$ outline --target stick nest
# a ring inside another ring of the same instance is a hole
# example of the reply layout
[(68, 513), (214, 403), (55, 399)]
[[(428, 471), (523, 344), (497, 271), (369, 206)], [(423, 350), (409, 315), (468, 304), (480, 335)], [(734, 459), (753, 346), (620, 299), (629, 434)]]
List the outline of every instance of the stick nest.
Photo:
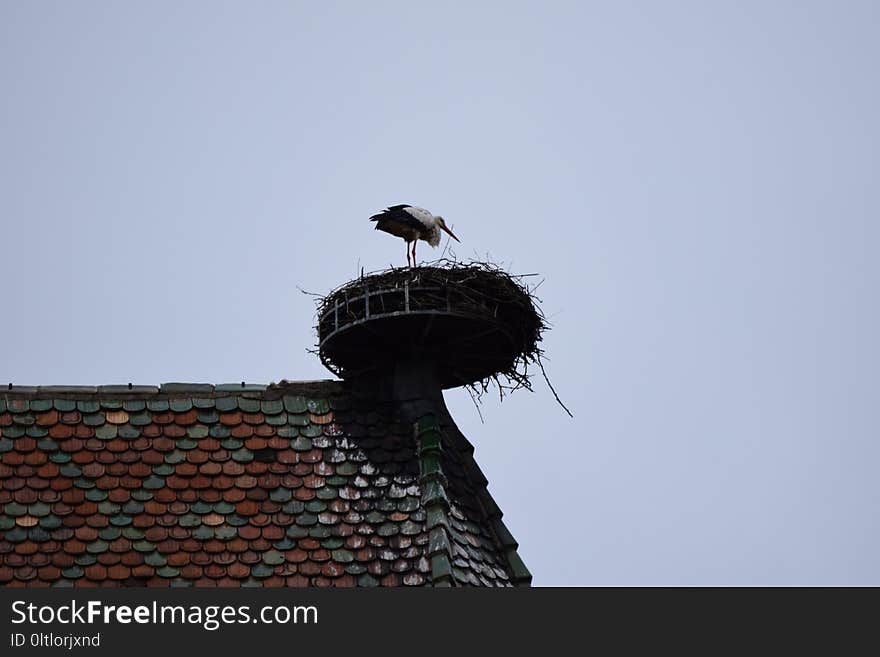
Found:
[[(490, 307), (497, 319), (510, 329), (517, 353), (507, 367), (480, 380), (465, 385), (476, 404), (484, 394), (495, 388), (502, 399), (508, 394), (521, 388), (533, 391), (532, 382), (535, 371), (540, 371), (559, 404), (571, 415), (552, 387), (543, 366), (544, 352), (540, 345), (549, 325), (540, 307), (540, 300), (535, 293), (542, 281), (531, 287), (526, 281), (535, 274), (513, 275), (491, 262), (470, 261), (466, 262), (445, 258), (414, 268), (393, 268), (361, 275), (361, 279), (368, 275), (371, 290), (403, 287), (405, 283), (420, 290), (419, 302), (437, 308), (448, 302), (458, 310), (472, 309), (483, 313)], [(319, 336), (321, 318), (357, 286), (359, 281), (355, 280), (342, 285), (323, 297), (316, 294), (318, 331)], [(432, 299), (426, 290), (435, 289), (436, 298)]]

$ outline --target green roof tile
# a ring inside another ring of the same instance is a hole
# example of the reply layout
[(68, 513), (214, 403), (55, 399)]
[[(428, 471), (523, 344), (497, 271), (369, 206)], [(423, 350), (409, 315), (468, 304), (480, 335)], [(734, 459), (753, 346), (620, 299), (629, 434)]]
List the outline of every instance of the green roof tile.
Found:
[(81, 413), (86, 414), (90, 414), (97, 413), (100, 409), (100, 403), (96, 400), (78, 400), (76, 404), (77, 408)]
[(145, 479), (142, 485), (144, 489), (151, 490), (157, 490), (162, 488), (165, 486), (165, 482), (164, 478), (152, 475)]
[(308, 438), (302, 436), (298, 436), (292, 441), (291, 446), (295, 451), (310, 451), (312, 448), (312, 441)]
[(40, 519), (39, 526), (45, 530), (49, 531), (57, 529), (62, 526), (62, 519), (55, 515), (48, 515)]
[(171, 566), (164, 566), (157, 569), (156, 572), (157, 575), (164, 578), (172, 578), (177, 577), (180, 573), (179, 569)]
[(151, 400), (148, 400), (146, 405), (148, 410), (157, 413), (161, 413), (169, 411), (170, 407), (169, 401), (166, 399), (155, 399)]
[(182, 413), (187, 412), (192, 409), (193, 403), (191, 398), (176, 398), (170, 400), (170, 410), (176, 413)]
[(118, 437), (127, 440), (132, 440), (137, 439), (140, 435), (140, 431), (135, 427), (129, 424), (118, 426)]
[(221, 515), (226, 515), (230, 514), (235, 511), (235, 506), (227, 501), (222, 501), (213, 505), (213, 511)]
[(28, 514), (34, 516), (39, 517), (43, 517), (49, 515), (50, 511), (50, 506), (42, 502), (36, 502), (28, 506)]
[(210, 513), (212, 509), (211, 505), (203, 501), (199, 500), (192, 504), (190, 507), (191, 512), (196, 514), (203, 515)]
[(368, 573), (364, 573), (358, 577), (358, 585), (361, 587), (377, 587), (379, 584), (379, 580), (378, 580)]
[(187, 513), (179, 517), (178, 524), (182, 527), (196, 527), (201, 525), (201, 517), (195, 514), (191, 513)]
[(133, 500), (129, 500), (131, 501), (126, 502), (122, 509), (123, 512), (129, 515), (138, 515), (144, 511), (144, 504)]
[(248, 413), (255, 413), (260, 411), (260, 400), (251, 398), (243, 397), (243, 396), (238, 398), (238, 408), (242, 411)]
[(254, 456), (252, 452), (246, 448), (242, 448), (232, 452), (231, 457), (234, 461), (242, 463), (248, 463), (254, 460)]
[(305, 427), (309, 426), (309, 417), (307, 413), (292, 413), (287, 416), (287, 423), (295, 427)]
[(215, 409), (211, 408), (206, 410), (200, 410), (197, 415), (197, 421), (205, 425), (211, 425), (216, 424), (219, 420), (219, 413)]
[(38, 412), (44, 412), (50, 410), (52, 407), (53, 403), (51, 399), (34, 399), (30, 401), (29, 407), (31, 411)]
[(37, 445), (38, 449), (44, 452), (51, 452), (56, 450), (59, 448), (56, 442), (50, 438), (45, 438), (47, 439), (40, 440)]
[(286, 533), (287, 536), (294, 539), (299, 539), (307, 537), (309, 534), (307, 528), (300, 526), (296, 525), (292, 525), (287, 528)]
[(23, 505), (13, 501), (6, 504), (4, 511), (6, 515), (13, 517), (18, 517), (23, 516), (27, 514), (27, 507)]
[(274, 569), (272, 566), (260, 563), (252, 566), (251, 571), (252, 576), (258, 578), (265, 578), (270, 576), (274, 573)]
[(305, 509), (311, 513), (321, 513), (327, 509), (327, 504), (323, 501), (317, 499), (308, 501), (305, 505)]
[(302, 396), (284, 396), (283, 401), (285, 410), (290, 413), (305, 413), (308, 409), (308, 404), (306, 398)]
[(327, 485), (316, 490), (316, 494), (317, 498), (323, 500), (331, 500), (339, 497), (339, 491), (334, 487)]
[(203, 541), (209, 540), (214, 537), (214, 528), (204, 525), (200, 525), (192, 531), (192, 536), (197, 539)]
[(84, 574), (83, 569), (77, 566), (72, 566), (63, 569), (62, 574), (65, 578), (70, 579), (77, 579), (81, 578)]
[(28, 539), (32, 541), (40, 543), (48, 541), (51, 539), (51, 535), (44, 529), (41, 527), (37, 526), (29, 529), (28, 532)]
[(284, 563), (285, 557), (282, 553), (275, 550), (270, 550), (262, 554), (262, 559), (264, 563), (271, 566), (278, 565)]
[(147, 412), (143, 411), (141, 412), (134, 412), (129, 415), (129, 421), (131, 425), (136, 426), (144, 426), (148, 425), (152, 423), (152, 415)]
[(366, 573), (367, 570), (365, 566), (359, 563), (353, 562), (345, 565), (345, 572), (351, 575), (357, 576)]
[(164, 457), (164, 461), (169, 464), (174, 465), (184, 462), (186, 459), (186, 454), (179, 450), (174, 450), (174, 451), (166, 453)]
[(112, 526), (108, 526), (98, 531), (99, 538), (105, 541), (112, 541), (118, 539), (122, 534), (122, 530), (118, 527)]
[(235, 527), (225, 525), (214, 528), (214, 535), (217, 539), (224, 540), (228, 540), (236, 536), (238, 532)]
[(322, 429), (320, 425), (313, 424), (309, 424), (304, 426), (299, 429), (301, 435), (306, 437), (315, 438), (322, 435)]
[(218, 424), (216, 424), (211, 426), (209, 433), (210, 436), (214, 438), (226, 438), (230, 436), (230, 431), (228, 427)]
[(284, 410), (284, 405), (283, 400), (280, 399), (276, 400), (264, 400), (260, 401), (260, 410), (266, 415), (276, 415), (282, 413)]
[(270, 426), (283, 426), (287, 424), (288, 419), (286, 413), (281, 413), (276, 415), (266, 415), (265, 420), (266, 424)]
[(292, 500), (283, 506), (282, 509), (286, 514), (293, 515), (297, 515), (302, 513), (305, 508), (305, 503), (299, 500)]
[(93, 426), (97, 427), (105, 423), (105, 415), (101, 412), (97, 412), (93, 413), (84, 413), (82, 418), (83, 423), (87, 426)]
[(228, 412), (238, 409), (238, 401), (237, 397), (232, 396), (230, 397), (221, 397), (216, 399), (215, 404), (217, 411), (221, 413)]
[(40, 438), (44, 437), (48, 435), (48, 430), (44, 427), (36, 425), (30, 425), (26, 431), (26, 435), (33, 438)]
[(109, 440), (117, 437), (118, 431), (118, 426), (111, 424), (104, 424), (96, 428), (95, 433), (96, 437), (103, 440)]
[(148, 565), (156, 567), (163, 566), (167, 563), (167, 559), (157, 551), (153, 551), (146, 555), (144, 559), (145, 563)]
[(189, 437), (193, 439), (201, 439), (207, 437), (209, 434), (209, 427), (199, 424), (187, 426), (186, 432)]
[(319, 524), (309, 528), (309, 537), (317, 539), (325, 539), (331, 536), (332, 531), (329, 526)]
[(353, 553), (348, 550), (344, 549), (333, 549), (331, 555), (333, 560), (342, 563), (348, 563), (353, 561), (354, 557)]
[(279, 487), (271, 491), (270, 496), (270, 500), (277, 502), (285, 502), (289, 501), (292, 497), (292, 491), (286, 488)]

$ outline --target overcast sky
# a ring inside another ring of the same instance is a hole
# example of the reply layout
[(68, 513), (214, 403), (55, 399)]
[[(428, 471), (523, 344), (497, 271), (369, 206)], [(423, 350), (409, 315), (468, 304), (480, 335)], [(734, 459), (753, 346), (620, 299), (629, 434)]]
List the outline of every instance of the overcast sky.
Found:
[(880, 4), (873, 2), (347, 2), (0, 2), (0, 281), (0, 379), (24, 385), (268, 381), (330, 377), (311, 353), (314, 303), (297, 288), (325, 293), (358, 273), (406, 262), (401, 241), (373, 230), (366, 218), (389, 203), (413, 203), (444, 215), (462, 241), (457, 256), (491, 258), (519, 273), (540, 273), (543, 310), (554, 325), (545, 342), (551, 379), (576, 418), (566, 417), (543, 382), (502, 402), (487, 397), (482, 422), (463, 390), (448, 391), (447, 402), (475, 452), (536, 584), (880, 584), (880, 362), (878, 153), (880, 149)]

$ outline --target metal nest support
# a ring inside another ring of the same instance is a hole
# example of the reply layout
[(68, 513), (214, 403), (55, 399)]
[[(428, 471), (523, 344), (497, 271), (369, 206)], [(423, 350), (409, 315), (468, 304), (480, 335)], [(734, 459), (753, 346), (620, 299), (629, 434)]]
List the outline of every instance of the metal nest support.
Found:
[(421, 267), (374, 272), (347, 283), (318, 300), (317, 320), (318, 352), (324, 366), (341, 378), (355, 378), (368, 373), (387, 371), (403, 360), (432, 362), (442, 388), (465, 386), (477, 399), (494, 384), (501, 395), (519, 388), (531, 389), (530, 367), (537, 365), (543, 373), (541, 339), (548, 326), (533, 293), (523, 281), (524, 277), (509, 274), (492, 263), (440, 260)]

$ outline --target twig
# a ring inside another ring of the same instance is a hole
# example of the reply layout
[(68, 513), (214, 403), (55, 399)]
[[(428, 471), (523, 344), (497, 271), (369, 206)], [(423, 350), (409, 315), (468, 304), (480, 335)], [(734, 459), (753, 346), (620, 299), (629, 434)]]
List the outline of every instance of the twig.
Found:
[(573, 415), (570, 410), (566, 407), (559, 397), (549, 379), (544, 368), (542, 360), (540, 355), (537, 360), (541, 370), (544, 378), (547, 384), (554, 396), (557, 402), (566, 412), (573, 420)]
[(475, 398), (470, 386), (466, 386), (466, 388), (474, 406), (477, 411), (479, 417), (481, 422), (481, 424), (485, 424), (484, 419), (482, 415), (481, 410), (476, 398)]
[(319, 299), (323, 299), (323, 295), (317, 294), (318, 293), (309, 292), (305, 290), (297, 284), (296, 288), (302, 293), (306, 295), (314, 297)]

